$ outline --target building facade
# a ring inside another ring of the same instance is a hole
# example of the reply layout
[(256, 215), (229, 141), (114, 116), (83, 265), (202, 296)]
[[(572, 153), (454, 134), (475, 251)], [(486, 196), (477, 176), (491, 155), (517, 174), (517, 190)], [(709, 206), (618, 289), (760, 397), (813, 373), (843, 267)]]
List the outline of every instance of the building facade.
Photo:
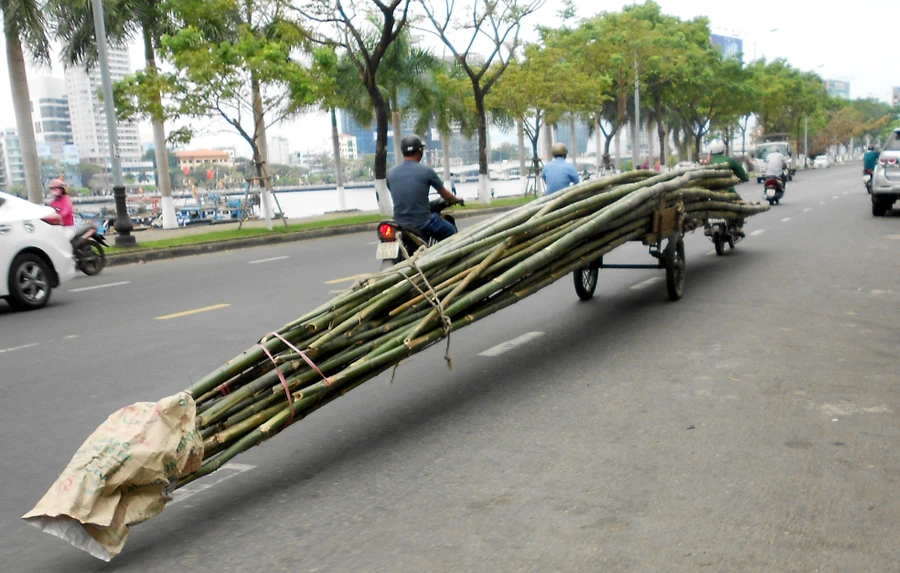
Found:
[(190, 169), (204, 165), (233, 165), (228, 153), (223, 150), (200, 149), (198, 150), (185, 150), (175, 151), (178, 167), (182, 170), (186, 168)]
[(850, 99), (850, 84), (848, 81), (840, 80), (825, 80), (825, 86), (828, 93), (831, 97), (837, 97), (848, 100)]
[[(89, 70), (76, 66), (71, 66), (65, 70), (65, 90), (68, 100), (73, 141), (78, 148), (82, 160), (88, 163), (106, 167), (110, 167), (110, 149), (105, 117), (105, 109), (99, 97), (101, 82), (99, 70), (95, 68)], [(143, 152), (136, 123), (120, 121), (117, 125), (118, 149), (123, 171), (128, 172), (138, 168), (143, 170), (146, 166), (142, 159)], [(110, 77), (113, 82), (120, 81), (131, 72), (127, 49), (109, 46), (109, 61)]]

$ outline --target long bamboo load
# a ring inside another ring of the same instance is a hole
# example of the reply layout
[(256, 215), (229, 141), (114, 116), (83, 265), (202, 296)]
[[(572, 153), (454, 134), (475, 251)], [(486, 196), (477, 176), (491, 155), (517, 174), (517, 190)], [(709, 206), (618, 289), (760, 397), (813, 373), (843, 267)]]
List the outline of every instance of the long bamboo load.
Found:
[(768, 205), (746, 203), (729, 189), (737, 180), (726, 165), (709, 167), (664, 173), (637, 171), (583, 182), (477, 224), (428, 249), (421, 249), (403, 262), (370, 277), (272, 333), (186, 389), (178, 404), (194, 409), (181, 417), (193, 422), (198, 441), (202, 439), (202, 454), (195, 464), (183, 463), (183, 469), (166, 474), (170, 492), (213, 472), (240, 453), (276, 435), (318, 409), (408, 357), (448, 338), (448, 363), (450, 334), (526, 298), (574, 271), (588, 266), (627, 241), (643, 240), (654, 231), (654, 212), (676, 206), (686, 229), (694, 228), (709, 217), (742, 219), (767, 210)]

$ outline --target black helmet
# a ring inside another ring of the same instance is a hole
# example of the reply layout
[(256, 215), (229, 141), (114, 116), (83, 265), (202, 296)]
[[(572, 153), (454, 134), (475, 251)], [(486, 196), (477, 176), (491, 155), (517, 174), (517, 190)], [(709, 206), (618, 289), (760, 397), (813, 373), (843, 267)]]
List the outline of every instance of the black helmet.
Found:
[(424, 143), (418, 135), (412, 134), (402, 138), (400, 143), (401, 147), (401, 151), (404, 156), (410, 156), (425, 148)]
[(874, 151), (875, 149), (874, 145), (869, 145), (868, 147), (868, 151)]

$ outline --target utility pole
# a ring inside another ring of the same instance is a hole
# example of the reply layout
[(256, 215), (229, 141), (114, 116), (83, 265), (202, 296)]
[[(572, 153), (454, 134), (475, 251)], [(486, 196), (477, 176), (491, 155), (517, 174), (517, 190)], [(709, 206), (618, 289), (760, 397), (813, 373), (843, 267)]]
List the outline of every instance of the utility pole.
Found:
[(632, 147), (632, 168), (636, 170), (639, 166), (640, 152), (640, 146), (639, 142), (640, 136), (640, 87), (638, 63), (635, 56), (634, 63), (635, 74), (634, 115), (634, 123), (632, 131), (633, 136)]
[(98, 63), (101, 79), (107, 127), (113, 186), (113, 191), (116, 207), (116, 216), (114, 226), (116, 231), (115, 244), (119, 246), (133, 246), (137, 243), (131, 232), (133, 228), (125, 201), (125, 187), (122, 175), (119, 153), (117, 134), (116, 116), (112, 92), (108, 61), (107, 42), (103, 11), (102, 0), (92, 0), (92, 6), (94, 21), (95, 36), (98, 49)]

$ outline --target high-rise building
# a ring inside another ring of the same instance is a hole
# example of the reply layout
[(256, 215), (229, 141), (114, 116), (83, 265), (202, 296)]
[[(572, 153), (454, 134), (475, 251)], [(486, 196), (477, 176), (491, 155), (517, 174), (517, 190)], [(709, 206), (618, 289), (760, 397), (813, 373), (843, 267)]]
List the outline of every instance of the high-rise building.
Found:
[(268, 139), (268, 163), (274, 165), (289, 165), (290, 161), (290, 151), (288, 139), (281, 136), (273, 136)]
[[(73, 139), (84, 162), (107, 167), (110, 163), (109, 141), (106, 124), (104, 104), (100, 100), (101, 79), (99, 70), (95, 68), (88, 70), (78, 66), (71, 66), (65, 70), (65, 89), (68, 99)], [(128, 172), (139, 166), (145, 168), (145, 162), (141, 161), (143, 152), (136, 123), (120, 121), (117, 126), (118, 149), (122, 164), (123, 171)], [(109, 68), (111, 81), (115, 82), (123, 79), (131, 72), (128, 51), (124, 48), (109, 46)]]
[(893, 87), (892, 90), (892, 106), (896, 106), (900, 105), (900, 87)]
[(16, 130), (12, 128), (8, 128), (0, 134), (0, 143), (2, 154), (3, 187), (7, 192), (14, 192), (16, 187), (25, 188), (25, 175), (19, 139)]
[(80, 155), (74, 141), (71, 125), (69, 105), (63, 79), (48, 77), (39, 77), (30, 83), (31, 104), (37, 148), (41, 171), (41, 176), (45, 183), (53, 178), (62, 177), (73, 187), (81, 187)]

